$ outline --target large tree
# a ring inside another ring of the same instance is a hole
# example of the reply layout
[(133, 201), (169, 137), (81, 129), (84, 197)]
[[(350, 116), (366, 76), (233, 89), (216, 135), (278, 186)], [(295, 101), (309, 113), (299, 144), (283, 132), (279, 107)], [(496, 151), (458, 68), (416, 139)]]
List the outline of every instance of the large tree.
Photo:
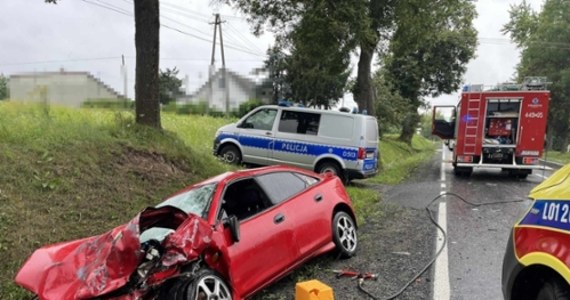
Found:
[(508, 34), (521, 50), (521, 60), (517, 68), (517, 76), (520, 82), (527, 76), (546, 76), (551, 83), (549, 87), (551, 94), (551, 98), (548, 118), (549, 137), (552, 141), (552, 146), (555, 150), (566, 151), (566, 147), (570, 141), (570, 46), (570, 33), (570, 2), (562, 0), (546, 0), (540, 13), (535, 12), (526, 0), (518, 5), (511, 6), (510, 15), (510, 20), (503, 28), (503, 32)]
[[(135, 101), (136, 123), (157, 128), (161, 128), (160, 115), (159, 90), (159, 31), (160, 27), (159, 16), (159, 0), (134, 0), (135, 26), (136, 69), (135, 84)], [(46, 3), (57, 3), (58, 0), (45, 0)]]
[(390, 53), (385, 60), (386, 74), (396, 91), (409, 102), (409, 109), (402, 122), (401, 140), (410, 143), (420, 120), (417, 110), (423, 102), (425, 95), (434, 97), (444, 93), (450, 93), (459, 89), (467, 62), (474, 57), (475, 50), (477, 43), (476, 31), (471, 23), (476, 15), (475, 7), (467, 0), (443, 0), (437, 1), (409, 0), (403, 5), (398, 8), (396, 22), (397, 29), (392, 38), (390, 45)]
[(135, 82), (135, 103), (136, 123), (157, 128), (161, 128), (159, 95), (159, 31), (160, 27), (159, 16), (159, 0), (134, 0), (135, 26), (136, 67)]

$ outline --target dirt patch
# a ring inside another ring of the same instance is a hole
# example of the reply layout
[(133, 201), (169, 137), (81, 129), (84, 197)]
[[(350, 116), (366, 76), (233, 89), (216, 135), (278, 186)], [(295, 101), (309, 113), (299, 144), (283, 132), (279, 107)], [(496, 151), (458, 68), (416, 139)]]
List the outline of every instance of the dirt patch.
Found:
[[(339, 260), (330, 255), (317, 258), (261, 292), (251, 299), (257, 300), (266, 299), (294, 299), (295, 284), (300, 281), (317, 279), (333, 288), (336, 299), (371, 299), (358, 289), (357, 281), (349, 278), (336, 278), (332, 270), (343, 269), (351, 269), (356, 271), (378, 273), (379, 277), (377, 281), (366, 281), (364, 286), (371, 294), (380, 299), (386, 298), (396, 292), (430, 261), (434, 252), (436, 229), (430, 222), (426, 210), (402, 207), (396, 204), (380, 202), (377, 208), (383, 212), (379, 218), (366, 220), (365, 224), (358, 229), (359, 243), (356, 257), (345, 260)], [(432, 272), (429, 268), (425, 273), (412, 283), (398, 299), (426, 299), (431, 298), (431, 284)], [(376, 190), (386, 191), (389, 186), (374, 186)]]
[(127, 146), (122, 153), (115, 153), (116, 157), (113, 163), (115, 168), (118, 170), (135, 175), (144, 181), (155, 182), (173, 177), (178, 177), (189, 172), (189, 168), (183, 160), (172, 160), (159, 153), (138, 150)]

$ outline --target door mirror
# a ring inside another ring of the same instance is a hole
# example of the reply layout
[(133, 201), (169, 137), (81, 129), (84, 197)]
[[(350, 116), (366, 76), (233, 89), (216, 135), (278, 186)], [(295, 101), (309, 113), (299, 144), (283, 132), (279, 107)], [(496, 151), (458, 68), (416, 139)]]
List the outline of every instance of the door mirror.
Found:
[(229, 227), (231, 236), (234, 243), (239, 242), (240, 238), (240, 233), (239, 222), (236, 216), (232, 215), (224, 220), (224, 227)]
[(456, 106), (436, 106), (433, 108), (432, 125), (432, 134), (446, 140), (455, 138), (456, 114)]

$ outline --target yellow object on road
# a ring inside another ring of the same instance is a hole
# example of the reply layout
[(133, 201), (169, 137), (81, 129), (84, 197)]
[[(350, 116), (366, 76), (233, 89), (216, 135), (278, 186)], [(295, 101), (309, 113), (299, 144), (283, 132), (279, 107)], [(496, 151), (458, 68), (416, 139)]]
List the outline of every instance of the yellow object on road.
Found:
[(332, 288), (321, 282), (317, 280), (308, 280), (310, 281), (300, 282), (296, 284), (295, 300), (334, 300), (334, 296)]

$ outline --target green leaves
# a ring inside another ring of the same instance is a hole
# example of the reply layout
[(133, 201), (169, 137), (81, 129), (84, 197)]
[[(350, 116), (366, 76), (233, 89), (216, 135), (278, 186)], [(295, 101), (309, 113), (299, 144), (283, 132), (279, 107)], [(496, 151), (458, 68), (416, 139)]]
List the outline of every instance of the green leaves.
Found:
[(176, 99), (176, 97), (182, 94), (180, 89), (182, 85), (182, 80), (177, 77), (179, 71), (176, 67), (172, 69), (160, 70), (159, 73), (159, 95), (160, 103), (167, 104), (172, 101)]
[(8, 85), (8, 78), (2, 74), (0, 74), (0, 101), (4, 100), (4, 99), (8, 98), (9, 94)]
[(545, 76), (553, 83), (549, 86), (551, 93), (551, 99), (549, 111), (549, 133), (553, 138), (553, 147), (557, 150), (566, 150), (570, 137), (569, 133), (570, 129), (570, 73), (570, 31), (570, 2), (561, 0), (546, 0), (540, 13), (533, 11), (530, 5), (525, 1), (520, 5), (511, 7), (510, 20), (503, 28), (503, 33), (508, 34), (521, 50), (521, 60), (517, 68), (517, 76), (520, 82), (527, 76)]

